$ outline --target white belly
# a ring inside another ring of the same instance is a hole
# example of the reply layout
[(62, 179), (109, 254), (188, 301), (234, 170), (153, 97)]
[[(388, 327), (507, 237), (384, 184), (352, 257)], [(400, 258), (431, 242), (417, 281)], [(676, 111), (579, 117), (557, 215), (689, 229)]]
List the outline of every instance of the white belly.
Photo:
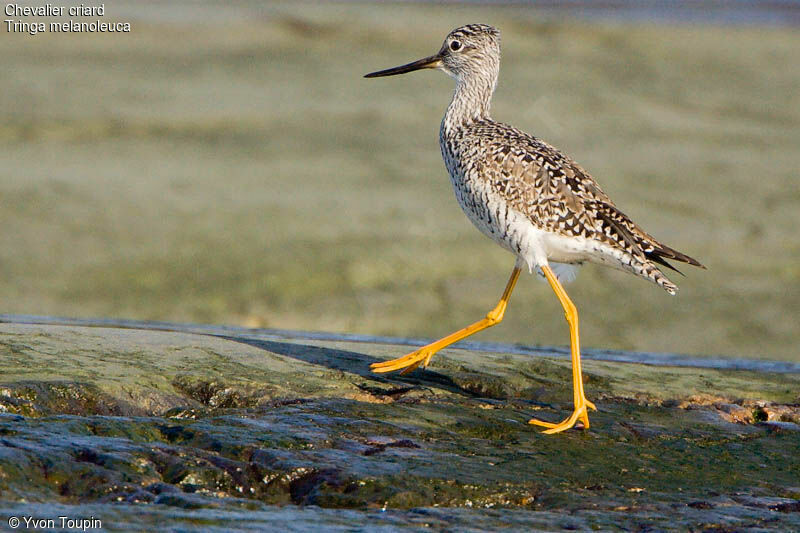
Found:
[(624, 270), (631, 268), (629, 261), (623, 252), (601, 242), (578, 236), (564, 236), (539, 228), (525, 215), (509, 207), (504, 199), (487, 187), (483, 187), (479, 190), (455, 187), (456, 196), (463, 211), (479, 230), (501, 246), (517, 256), (519, 264), (527, 265), (529, 272), (551, 263), (577, 264), (589, 261)]

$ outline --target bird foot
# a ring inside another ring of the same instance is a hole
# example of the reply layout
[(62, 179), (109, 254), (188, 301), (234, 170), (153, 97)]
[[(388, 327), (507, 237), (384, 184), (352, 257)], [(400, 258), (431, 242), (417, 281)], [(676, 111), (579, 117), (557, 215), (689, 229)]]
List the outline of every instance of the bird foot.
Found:
[(390, 372), (402, 369), (401, 375), (407, 374), (419, 367), (427, 368), (432, 357), (437, 351), (426, 346), (399, 358), (388, 361), (370, 364), (370, 367), (373, 372), (380, 373)]
[(588, 415), (588, 409), (596, 410), (595, 405), (584, 398), (582, 398), (575, 408), (571, 416), (558, 424), (534, 419), (529, 420), (529, 424), (541, 426), (548, 428), (542, 433), (551, 434), (558, 433), (574, 427), (579, 420), (582, 424), (582, 429), (589, 429), (590, 425)]

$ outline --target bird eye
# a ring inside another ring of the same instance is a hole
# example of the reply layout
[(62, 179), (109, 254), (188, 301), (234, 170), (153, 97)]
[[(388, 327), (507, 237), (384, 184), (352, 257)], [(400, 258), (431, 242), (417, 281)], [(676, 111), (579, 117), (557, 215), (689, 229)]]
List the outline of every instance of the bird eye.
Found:
[(452, 51), (456, 51), (460, 49), (462, 45), (461, 44), (459, 41), (455, 40), (450, 43), (450, 48)]

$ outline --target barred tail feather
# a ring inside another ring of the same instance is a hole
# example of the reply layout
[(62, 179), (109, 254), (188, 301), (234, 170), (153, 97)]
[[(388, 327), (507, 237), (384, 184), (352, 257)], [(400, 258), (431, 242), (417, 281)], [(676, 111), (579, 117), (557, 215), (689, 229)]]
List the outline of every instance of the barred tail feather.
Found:
[(660, 286), (670, 294), (675, 295), (679, 288), (673, 283), (652, 263), (644, 263), (641, 268), (642, 268), (641, 274), (648, 279)]

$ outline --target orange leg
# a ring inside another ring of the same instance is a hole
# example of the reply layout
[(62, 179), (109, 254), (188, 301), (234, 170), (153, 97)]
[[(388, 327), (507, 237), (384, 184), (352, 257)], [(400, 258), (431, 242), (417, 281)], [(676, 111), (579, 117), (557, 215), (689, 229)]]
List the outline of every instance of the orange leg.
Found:
[(492, 326), (502, 321), (508, 301), (520, 274), (520, 268), (515, 266), (501, 298), (495, 308), (489, 312), (485, 318), (447, 336), (400, 358), (378, 363), (373, 363), (370, 367), (374, 372), (381, 373), (404, 369), (402, 374), (406, 374), (420, 366), (427, 367), (433, 355), (443, 348), (482, 330)]
[(585, 429), (589, 429), (588, 408), (596, 410), (595, 405), (587, 400), (584, 393), (581, 368), (578, 323), (578, 313), (576, 308), (549, 266), (543, 266), (542, 270), (551, 287), (559, 299), (565, 311), (565, 316), (569, 326), (571, 341), (571, 351), (573, 382), (573, 392), (574, 410), (571, 416), (557, 424), (532, 419), (528, 423), (549, 428), (544, 432), (549, 434), (556, 433), (572, 428), (580, 419)]

